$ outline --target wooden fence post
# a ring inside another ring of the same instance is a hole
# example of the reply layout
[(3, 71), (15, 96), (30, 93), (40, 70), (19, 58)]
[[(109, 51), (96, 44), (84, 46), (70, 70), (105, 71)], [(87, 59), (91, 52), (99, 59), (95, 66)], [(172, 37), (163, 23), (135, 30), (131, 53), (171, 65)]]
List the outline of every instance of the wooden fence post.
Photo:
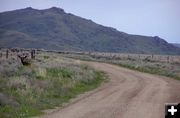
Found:
[(154, 57), (154, 56), (152, 53), (152, 61)]
[(170, 60), (170, 57), (168, 55), (167, 57), (167, 61), (169, 64)]
[(140, 61), (141, 57), (140, 54), (138, 56)]
[(9, 51), (7, 48), (6, 53), (6, 57), (8, 60)]
[(31, 59), (35, 59), (35, 50), (32, 50), (31, 53)]
[(2, 58), (2, 53), (0, 53), (0, 58)]

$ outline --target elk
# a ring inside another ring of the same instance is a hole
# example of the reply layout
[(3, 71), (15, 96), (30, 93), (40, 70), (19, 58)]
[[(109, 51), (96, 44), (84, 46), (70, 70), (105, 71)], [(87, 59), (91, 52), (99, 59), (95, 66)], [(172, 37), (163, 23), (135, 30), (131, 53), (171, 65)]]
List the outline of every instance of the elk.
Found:
[(17, 55), (20, 59), (22, 64), (26, 66), (31, 65), (31, 63), (29, 59), (28, 60), (28, 55), (26, 54), (22, 54), (24, 55)]

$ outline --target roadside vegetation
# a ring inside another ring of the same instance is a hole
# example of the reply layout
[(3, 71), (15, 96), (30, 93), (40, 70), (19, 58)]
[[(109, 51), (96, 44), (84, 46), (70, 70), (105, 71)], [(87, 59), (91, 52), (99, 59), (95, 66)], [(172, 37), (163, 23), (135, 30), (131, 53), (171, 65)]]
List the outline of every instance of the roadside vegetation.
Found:
[(90, 67), (76, 62), (74, 60), (65, 58), (54, 53), (46, 53), (38, 52), (35, 60), (31, 61), (31, 64), (25, 66), (21, 64), (20, 60), (15, 59), (17, 58), (0, 59), (0, 118), (23, 118), (43, 114), (42, 110), (53, 108), (57, 106), (60, 107), (71, 99), (82, 93), (93, 89), (99, 86), (103, 82), (108, 79), (104, 72), (97, 71)]
[(71, 58), (89, 61), (95, 61), (108, 63), (118, 65), (124, 67), (142, 72), (161, 75), (173, 78), (179, 80), (180, 80), (180, 56), (159, 55), (152, 55), (128, 54), (124, 54), (98, 53), (86, 53), (82, 54), (74, 53), (68, 53), (66, 54), (62, 54), (63, 56)]

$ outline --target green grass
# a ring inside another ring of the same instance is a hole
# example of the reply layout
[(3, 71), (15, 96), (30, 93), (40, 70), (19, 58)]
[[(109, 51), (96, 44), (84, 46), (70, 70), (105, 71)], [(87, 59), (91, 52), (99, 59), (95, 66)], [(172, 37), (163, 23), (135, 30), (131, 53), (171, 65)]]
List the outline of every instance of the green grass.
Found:
[(43, 55), (44, 59), (49, 59), (50, 57), (46, 55), (44, 57)]
[(61, 69), (57, 68), (53, 68), (46, 70), (48, 71), (47, 75), (48, 73), (48, 76), (55, 77), (70, 78), (71, 78), (74, 73), (67, 69), (63, 69), (59, 68)]
[(33, 116), (40, 115), (43, 113), (37, 109), (34, 108), (29, 106), (23, 106), (23, 105), (18, 107), (8, 106), (0, 106), (0, 117), (3, 118), (22, 118), (29, 117)]
[(107, 80), (107, 76), (106, 78), (105, 73), (98, 71), (96, 71), (94, 77), (96, 79), (94, 79), (87, 81), (83, 81), (83, 80), (76, 84), (71, 90), (71, 92), (77, 94), (77, 93), (81, 93), (86, 91), (91, 90), (99, 86), (102, 82), (103, 81)]

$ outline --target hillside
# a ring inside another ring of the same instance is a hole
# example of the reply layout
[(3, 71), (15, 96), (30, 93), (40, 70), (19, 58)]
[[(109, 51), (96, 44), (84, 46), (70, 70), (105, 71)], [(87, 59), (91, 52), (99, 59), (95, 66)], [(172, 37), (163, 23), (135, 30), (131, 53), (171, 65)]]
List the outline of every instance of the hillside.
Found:
[(173, 43), (173, 45), (180, 48), (180, 44), (176, 43)]
[(28, 8), (12, 11), (0, 13), (0, 47), (13, 47), (36, 48), (42, 48), (50, 50), (87, 51), (111, 52), (130, 53), (143, 53), (150, 54), (148, 53), (161, 54), (180, 54), (180, 49), (162, 39), (157, 36), (153, 37), (135, 35), (131, 35), (117, 30), (113, 28), (107, 27), (97, 24), (90, 20), (85, 19), (66, 12), (62, 9), (54, 7), (43, 10), (37, 10), (32, 8)]

